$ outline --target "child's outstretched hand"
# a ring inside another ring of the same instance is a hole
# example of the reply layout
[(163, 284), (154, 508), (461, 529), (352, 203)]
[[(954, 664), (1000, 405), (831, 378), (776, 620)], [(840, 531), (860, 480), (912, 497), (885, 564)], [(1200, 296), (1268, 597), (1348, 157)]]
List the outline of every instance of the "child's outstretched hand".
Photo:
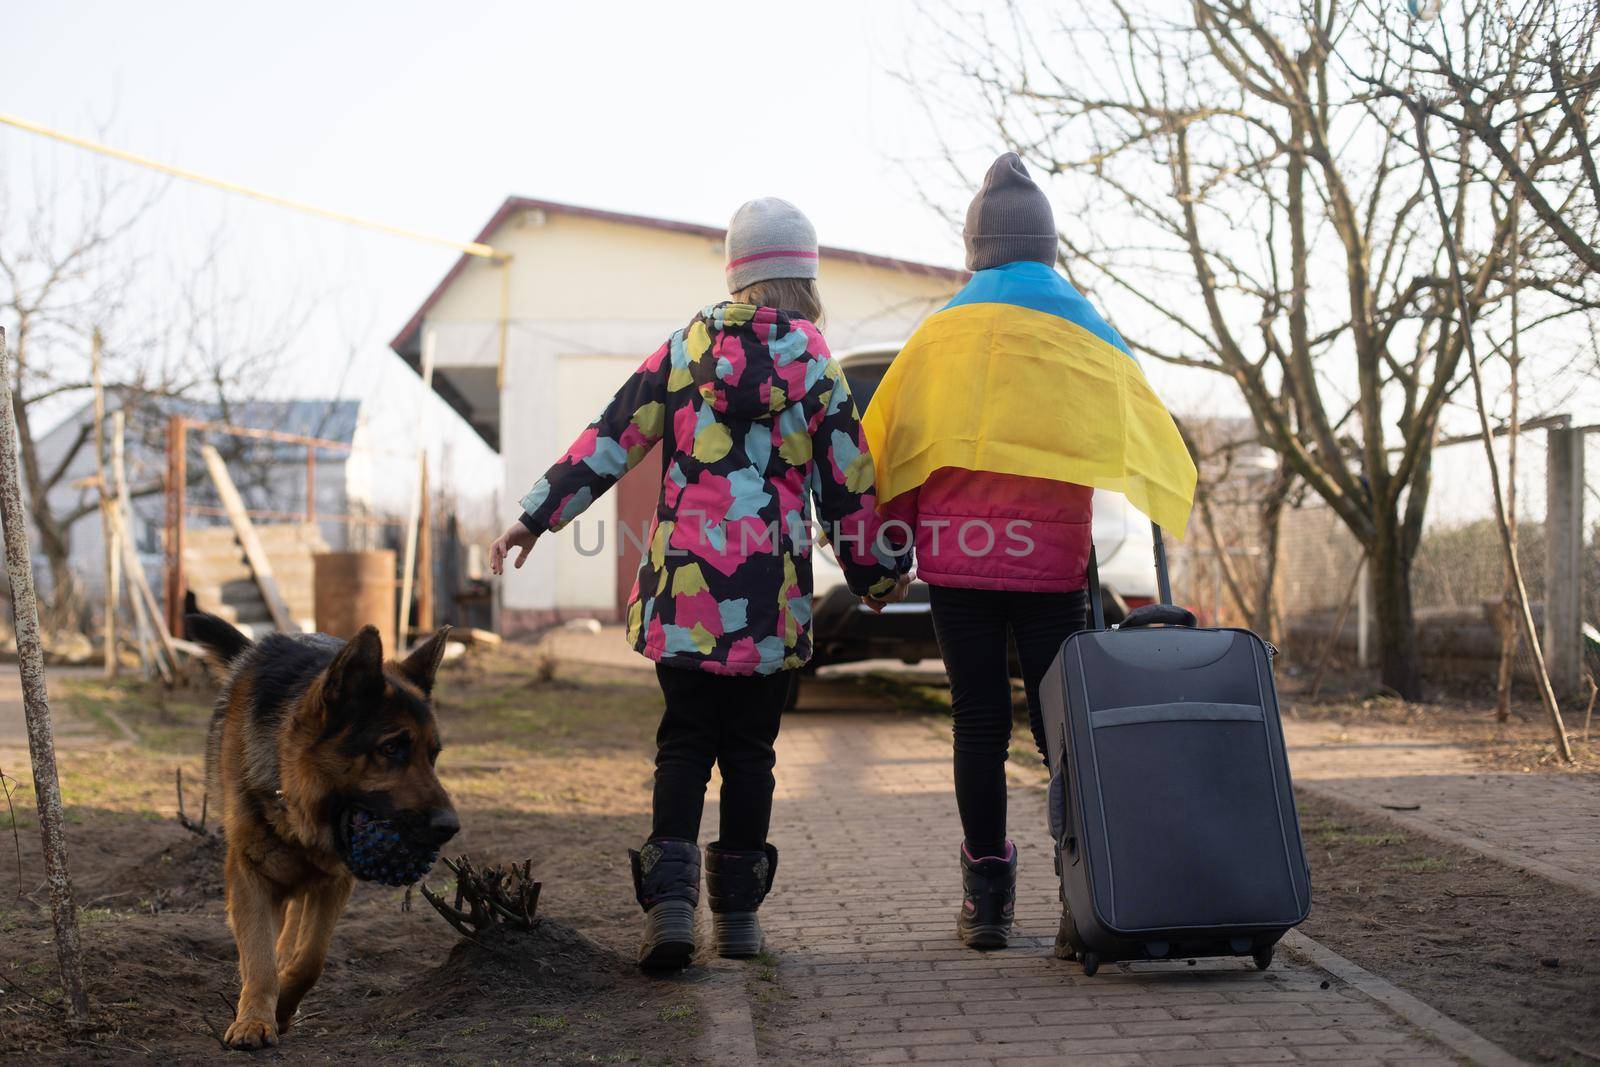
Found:
[(519, 520), (512, 523), (502, 535), (492, 543), (490, 551), (490, 567), (493, 574), (498, 575), (503, 574), (505, 560), (514, 548), (519, 550), (513, 562), (513, 566), (520, 569), (537, 540), (537, 535), (530, 530)]

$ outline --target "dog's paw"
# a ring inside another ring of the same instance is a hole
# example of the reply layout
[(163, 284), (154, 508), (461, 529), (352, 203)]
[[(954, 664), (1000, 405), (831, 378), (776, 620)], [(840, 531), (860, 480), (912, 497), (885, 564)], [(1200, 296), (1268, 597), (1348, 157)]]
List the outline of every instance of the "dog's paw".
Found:
[(278, 1044), (278, 1030), (273, 1021), (252, 1017), (245, 1017), (235, 1020), (227, 1031), (224, 1039), (227, 1046), (232, 1049), (253, 1050), (274, 1046)]

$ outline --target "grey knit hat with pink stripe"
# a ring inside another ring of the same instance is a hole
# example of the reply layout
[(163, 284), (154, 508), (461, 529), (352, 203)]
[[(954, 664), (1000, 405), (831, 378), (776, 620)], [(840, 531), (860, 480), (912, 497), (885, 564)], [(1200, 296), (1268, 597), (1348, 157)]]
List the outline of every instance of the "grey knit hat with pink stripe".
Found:
[(766, 197), (748, 201), (734, 213), (728, 228), (726, 240), (726, 274), (730, 294), (758, 282), (783, 278), (814, 279), (818, 276), (818, 244), (814, 226), (796, 206), (780, 198)]

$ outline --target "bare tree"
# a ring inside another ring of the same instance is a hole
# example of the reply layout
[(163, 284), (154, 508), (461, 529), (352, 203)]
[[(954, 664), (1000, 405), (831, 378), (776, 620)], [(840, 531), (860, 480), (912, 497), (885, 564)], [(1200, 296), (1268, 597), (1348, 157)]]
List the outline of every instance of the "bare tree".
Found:
[[(102, 362), (107, 391), (126, 414), (132, 432), (155, 444), (164, 432), (163, 403), (204, 401), (227, 408), (230, 398), (260, 386), (287, 341), (287, 331), (241, 337), (238, 296), (224, 292), (216, 265), (222, 239), (214, 235), (199, 264), (176, 268), (168, 290), (176, 299), (155, 301), (141, 286), (161, 264), (141, 251), (141, 230), (163, 193), (160, 184), (111, 177), (104, 169), (92, 169), (76, 184), (35, 179), (27, 203), (19, 203), (5, 174), (0, 174), (0, 317), (13, 340), (12, 402), (29, 513), (51, 578), (45, 628), (86, 628), (88, 607), (72, 563), (71, 529), (100, 504), (97, 491), (60, 494), (79, 454), (94, 441), (95, 421), (84, 417), (62, 447), (45, 456), (39, 445), (52, 417), (64, 415), (91, 392), (90, 339), (97, 329), (105, 336)], [(150, 477), (129, 487), (134, 498), (161, 491), (160, 478)]]
[[(1322, 499), (1362, 545), (1372, 570), (1383, 684), (1409, 698), (1421, 691), (1409, 574), (1421, 539), (1441, 414), (1464, 379), (1462, 322), (1486, 320), (1504, 300), (1504, 262), (1516, 235), (1501, 198), (1485, 194), (1480, 181), (1496, 164), (1465, 132), (1446, 161), (1450, 212), (1462, 237), (1466, 316), (1459, 316), (1438, 224), (1427, 197), (1408, 109), (1373, 86), (1403, 79), (1410, 53), (1384, 22), (1405, 15), (1361, 0), (1308, 0), (1269, 7), (1246, 0), (1193, 0), (1176, 19), (1170, 3), (1106, 0), (1099, 8), (1044, 25), (1023, 5), (940, 8), (935, 15), (958, 90), (997, 137), (1057, 182), (1057, 202), (1077, 205), (1061, 229), (1062, 263), (1073, 280), (1105, 304), (1143, 356), (1225, 377), (1243, 397), (1261, 442), (1281, 455), (1286, 470)], [(1521, 166), (1538, 183), (1566, 151), (1553, 131), (1529, 144)]]
[[(1363, 73), (1361, 78), (1381, 93), (1413, 103), (1427, 102), (1430, 114), (1484, 149), (1483, 174), (1523, 198), (1550, 240), (1559, 245), (1574, 266), (1591, 276), (1600, 269), (1600, 168), (1595, 159), (1594, 125), (1600, 106), (1600, 0), (1479, 0), (1462, 4), (1454, 35), (1449, 24), (1387, 23), (1380, 29), (1397, 61), (1388, 71)], [(1530, 160), (1521, 145), (1530, 137), (1548, 146), (1545, 153)]]

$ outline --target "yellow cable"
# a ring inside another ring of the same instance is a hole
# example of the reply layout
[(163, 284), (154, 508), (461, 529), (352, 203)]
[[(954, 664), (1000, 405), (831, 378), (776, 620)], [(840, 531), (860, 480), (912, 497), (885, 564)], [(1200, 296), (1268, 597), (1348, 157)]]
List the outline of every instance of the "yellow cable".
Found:
[(500, 261), (508, 260), (510, 255), (481, 242), (461, 242), (335, 211), (208, 176), (57, 130), (17, 117), (0, 113), (0, 123), (172, 176), (303, 212), (420, 241), (451, 247), (469, 255)]

